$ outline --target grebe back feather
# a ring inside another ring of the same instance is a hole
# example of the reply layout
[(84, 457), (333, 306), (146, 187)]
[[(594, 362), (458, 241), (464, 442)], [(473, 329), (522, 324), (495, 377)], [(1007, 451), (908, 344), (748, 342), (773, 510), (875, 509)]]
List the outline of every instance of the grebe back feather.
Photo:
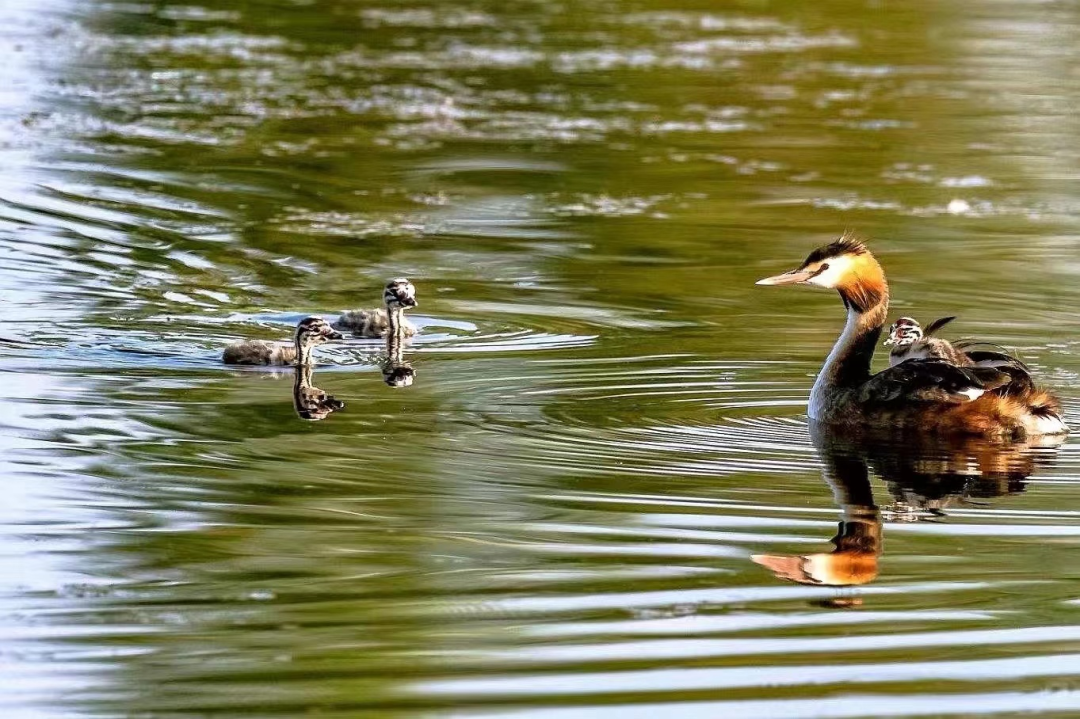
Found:
[(1035, 390), (1035, 384), (1029, 367), (1002, 347), (993, 343), (968, 339), (951, 342), (931, 335), (956, 317), (946, 317), (933, 321), (926, 327), (925, 336), (917, 320), (907, 317), (900, 317), (890, 328), (889, 339), (884, 343), (893, 345), (890, 355), (890, 366), (914, 359), (941, 359), (963, 367), (992, 368), (1009, 375), (1009, 382), (993, 390), (999, 394), (1020, 394)]

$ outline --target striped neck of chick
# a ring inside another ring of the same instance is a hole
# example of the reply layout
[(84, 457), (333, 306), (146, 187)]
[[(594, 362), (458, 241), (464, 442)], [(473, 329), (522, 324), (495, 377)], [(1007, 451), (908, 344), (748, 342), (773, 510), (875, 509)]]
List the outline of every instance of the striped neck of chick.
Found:
[(415, 288), (407, 278), (397, 278), (388, 282), (384, 290), (383, 300), (386, 308), (388, 325), (387, 338), (401, 340), (406, 336), (406, 326), (404, 318), (404, 312), (406, 308), (414, 308), (418, 306)]

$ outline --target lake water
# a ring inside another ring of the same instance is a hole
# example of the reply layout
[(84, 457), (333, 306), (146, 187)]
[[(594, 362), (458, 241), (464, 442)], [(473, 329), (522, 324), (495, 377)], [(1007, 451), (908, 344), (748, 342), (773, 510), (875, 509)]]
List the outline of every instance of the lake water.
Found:
[[(1069, 3), (973, 3), (444, 0), (439, 2), (10, 0), (0, 4), (0, 333), (0, 712), (6, 717), (384, 716), (389, 717), (848, 717), (1080, 711), (1080, 447), (867, 446), (825, 436), (804, 417), (809, 387), (843, 320), (835, 294), (754, 287), (849, 227), (866, 234), (891, 277), (894, 317), (959, 315), (950, 336), (977, 336), (1011, 346), (1062, 398), (1072, 425), (1080, 427), (1080, 254), (1079, 10)], [(312, 381), (346, 405), (311, 422), (293, 408), (293, 371), (224, 368), (220, 348), (238, 337), (287, 338), (299, 317), (377, 304), (386, 279), (406, 275), (418, 286), (420, 335), (404, 348), (412, 386), (387, 387), (380, 341), (351, 340), (322, 347)]]

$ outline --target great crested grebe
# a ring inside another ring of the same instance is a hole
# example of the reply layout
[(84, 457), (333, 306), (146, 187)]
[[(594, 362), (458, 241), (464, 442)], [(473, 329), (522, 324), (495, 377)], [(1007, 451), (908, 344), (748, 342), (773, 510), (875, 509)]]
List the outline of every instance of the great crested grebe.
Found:
[(1056, 434), (1068, 432), (1055, 397), (1032, 386), (1014, 385), (1012, 373), (993, 366), (960, 366), (943, 359), (933, 358), (905, 361), (876, 374), (871, 374), (871, 360), (886, 321), (889, 293), (883, 269), (861, 240), (847, 232), (840, 239), (813, 251), (797, 269), (758, 281), (760, 285), (806, 284), (837, 290), (848, 312), (845, 327), (825, 362), (811, 390), (808, 412), (811, 419), (829, 424), (869, 430), (896, 429), (940, 434), (959, 433), (1011, 439), (1031, 435)]
[(418, 306), (415, 288), (407, 278), (396, 278), (386, 284), (383, 296), (385, 309), (351, 310), (344, 312), (334, 324), (337, 329), (345, 330), (364, 338), (377, 338), (391, 336), (410, 337), (416, 333), (416, 329), (404, 316), (404, 310)]
[(314, 347), (329, 340), (343, 339), (343, 335), (333, 329), (325, 319), (317, 316), (310, 316), (301, 320), (297, 325), (292, 343), (257, 340), (247, 340), (235, 342), (225, 348), (221, 359), (227, 364), (254, 365), (312, 365), (312, 352)]

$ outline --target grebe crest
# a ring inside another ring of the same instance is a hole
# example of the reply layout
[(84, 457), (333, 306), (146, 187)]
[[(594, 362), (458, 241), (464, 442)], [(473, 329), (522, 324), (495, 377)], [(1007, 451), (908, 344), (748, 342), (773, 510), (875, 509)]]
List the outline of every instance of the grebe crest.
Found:
[(837, 290), (847, 308), (864, 313), (888, 300), (888, 289), (881, 267), (867, 248), (862, 238), (849, 231), (833, 242), (812, 251), (798, 268), (779, 275), (758, 280), (757, 285), (779, 285), (802, 284)]

